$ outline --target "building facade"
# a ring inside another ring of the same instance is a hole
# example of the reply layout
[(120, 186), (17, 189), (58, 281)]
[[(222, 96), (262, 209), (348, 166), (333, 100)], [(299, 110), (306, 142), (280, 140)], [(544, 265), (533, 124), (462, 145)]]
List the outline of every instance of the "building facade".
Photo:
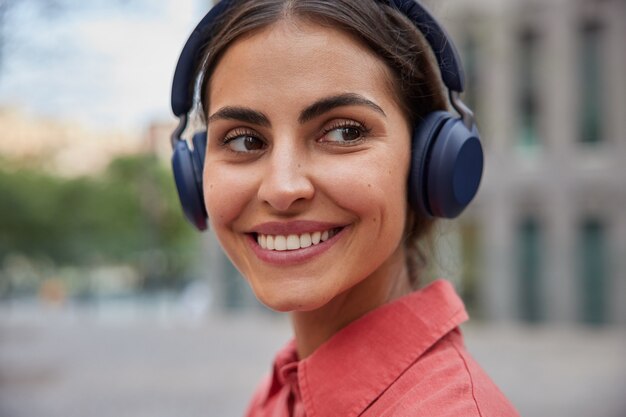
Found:
[(482, 316), (491, 319), (519, 319), (529, 321), (578, 321), (590, 323), (626, 322), (626, 148), (626, 4), (624, 0), (470, 0), (449, 0), (440, 12), (459, 47), (466, 66), (468, 83), (467, 100), (476, 110), (486, 152), (485, 178), (478, 196), (470, 211), (460, 219), (458, 228), (463, 266), (459, 280)]

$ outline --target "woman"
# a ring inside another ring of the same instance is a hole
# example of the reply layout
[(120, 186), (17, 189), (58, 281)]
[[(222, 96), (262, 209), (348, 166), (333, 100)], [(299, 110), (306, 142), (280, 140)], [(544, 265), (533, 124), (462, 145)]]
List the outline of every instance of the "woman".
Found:
[[(462, 75), (453, 47), (435, 21), (413, 1), (335, 0), (224, 0), (203, 19), (183, 50), (174, 79), (172, 106), (182, 123), (173, 136), (175, 177), (187, 216), (200, 229), (206, 228), (206, 214), (223, 249), (251, 286), (258, 299), (269, 308), (291, 314), (295, 338), (276, 357), (272, 374), (260, 385), (249, 407), (247, 416), (516, 416), (514, 409), (465, 350), (458, 326), (467, 318), (463, 305), (448, 282), (439, 281), (419, 290), (420, 244), (430, 234), (435, 217), (455, 217), (476, 193), (482, 170), (482, 153), (470, 111), (459, 101), (456, 92), (462, 91)], [(191, 152), (180, 138), (193, 103), (193, 88), (198, 71), (202, 77), (199, 94), (207, 129), (194, 137), (195, 150)], [(447, 102), (441, 78), (451, 92), (451, 101), (463, 118), (459, 119), (445, 112)], [(429, 44), (436, 46), (435, 58), (431, 54)]]

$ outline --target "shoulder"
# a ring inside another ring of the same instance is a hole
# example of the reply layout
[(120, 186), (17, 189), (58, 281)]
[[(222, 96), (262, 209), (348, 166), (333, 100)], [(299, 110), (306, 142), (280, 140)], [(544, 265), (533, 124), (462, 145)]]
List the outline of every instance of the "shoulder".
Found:
[(469, 354), (464, 347), (460, 331), (455, 329), (440, 340), (406, 370), (380, 397), (363, 416), (375, 416), (414, 417), (418, 416), (457, 417), (517, 417), (518, 413), (484, 371)]

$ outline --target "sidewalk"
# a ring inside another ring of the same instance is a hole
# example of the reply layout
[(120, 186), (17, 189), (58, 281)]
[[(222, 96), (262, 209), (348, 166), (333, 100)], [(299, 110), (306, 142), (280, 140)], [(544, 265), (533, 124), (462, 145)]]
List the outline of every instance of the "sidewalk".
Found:
[[(252, 315), (209, 317), (199, 320), (176, 318), (105, 316), (81, 312), (27, 309), (16, 314), (5, 314), (0, 305), (0, 417), (148, 417), (241, 416), (252, 391), (259, 379), (269, 368), (274, 352), (289, 338), (290, 330), (284, 317), (260, 314)], [(525, 417), (626, 417), (626, 329), (600, 328), (493, 326), (471, 324), (464, 328), (469, 349)]]

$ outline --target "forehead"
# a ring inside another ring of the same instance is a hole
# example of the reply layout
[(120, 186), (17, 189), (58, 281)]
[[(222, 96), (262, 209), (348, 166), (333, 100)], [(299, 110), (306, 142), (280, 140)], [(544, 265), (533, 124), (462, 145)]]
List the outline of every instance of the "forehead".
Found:
[(361, 94), (378, 102), (382, 105), (391, 105), (395, 103), (390, 73), (384, 62), (356, 38), (343, 31), (299, 20), (283, 20), (266, 28), (236, 40), (225, 52), (211, 77), (209, 84), (209, 114), (217, 108), (230, 105), (261, 105), (269, 102), (278, 105), (285, 103), (292, 105), (305, 104), (326, 95), (349, 92)]

